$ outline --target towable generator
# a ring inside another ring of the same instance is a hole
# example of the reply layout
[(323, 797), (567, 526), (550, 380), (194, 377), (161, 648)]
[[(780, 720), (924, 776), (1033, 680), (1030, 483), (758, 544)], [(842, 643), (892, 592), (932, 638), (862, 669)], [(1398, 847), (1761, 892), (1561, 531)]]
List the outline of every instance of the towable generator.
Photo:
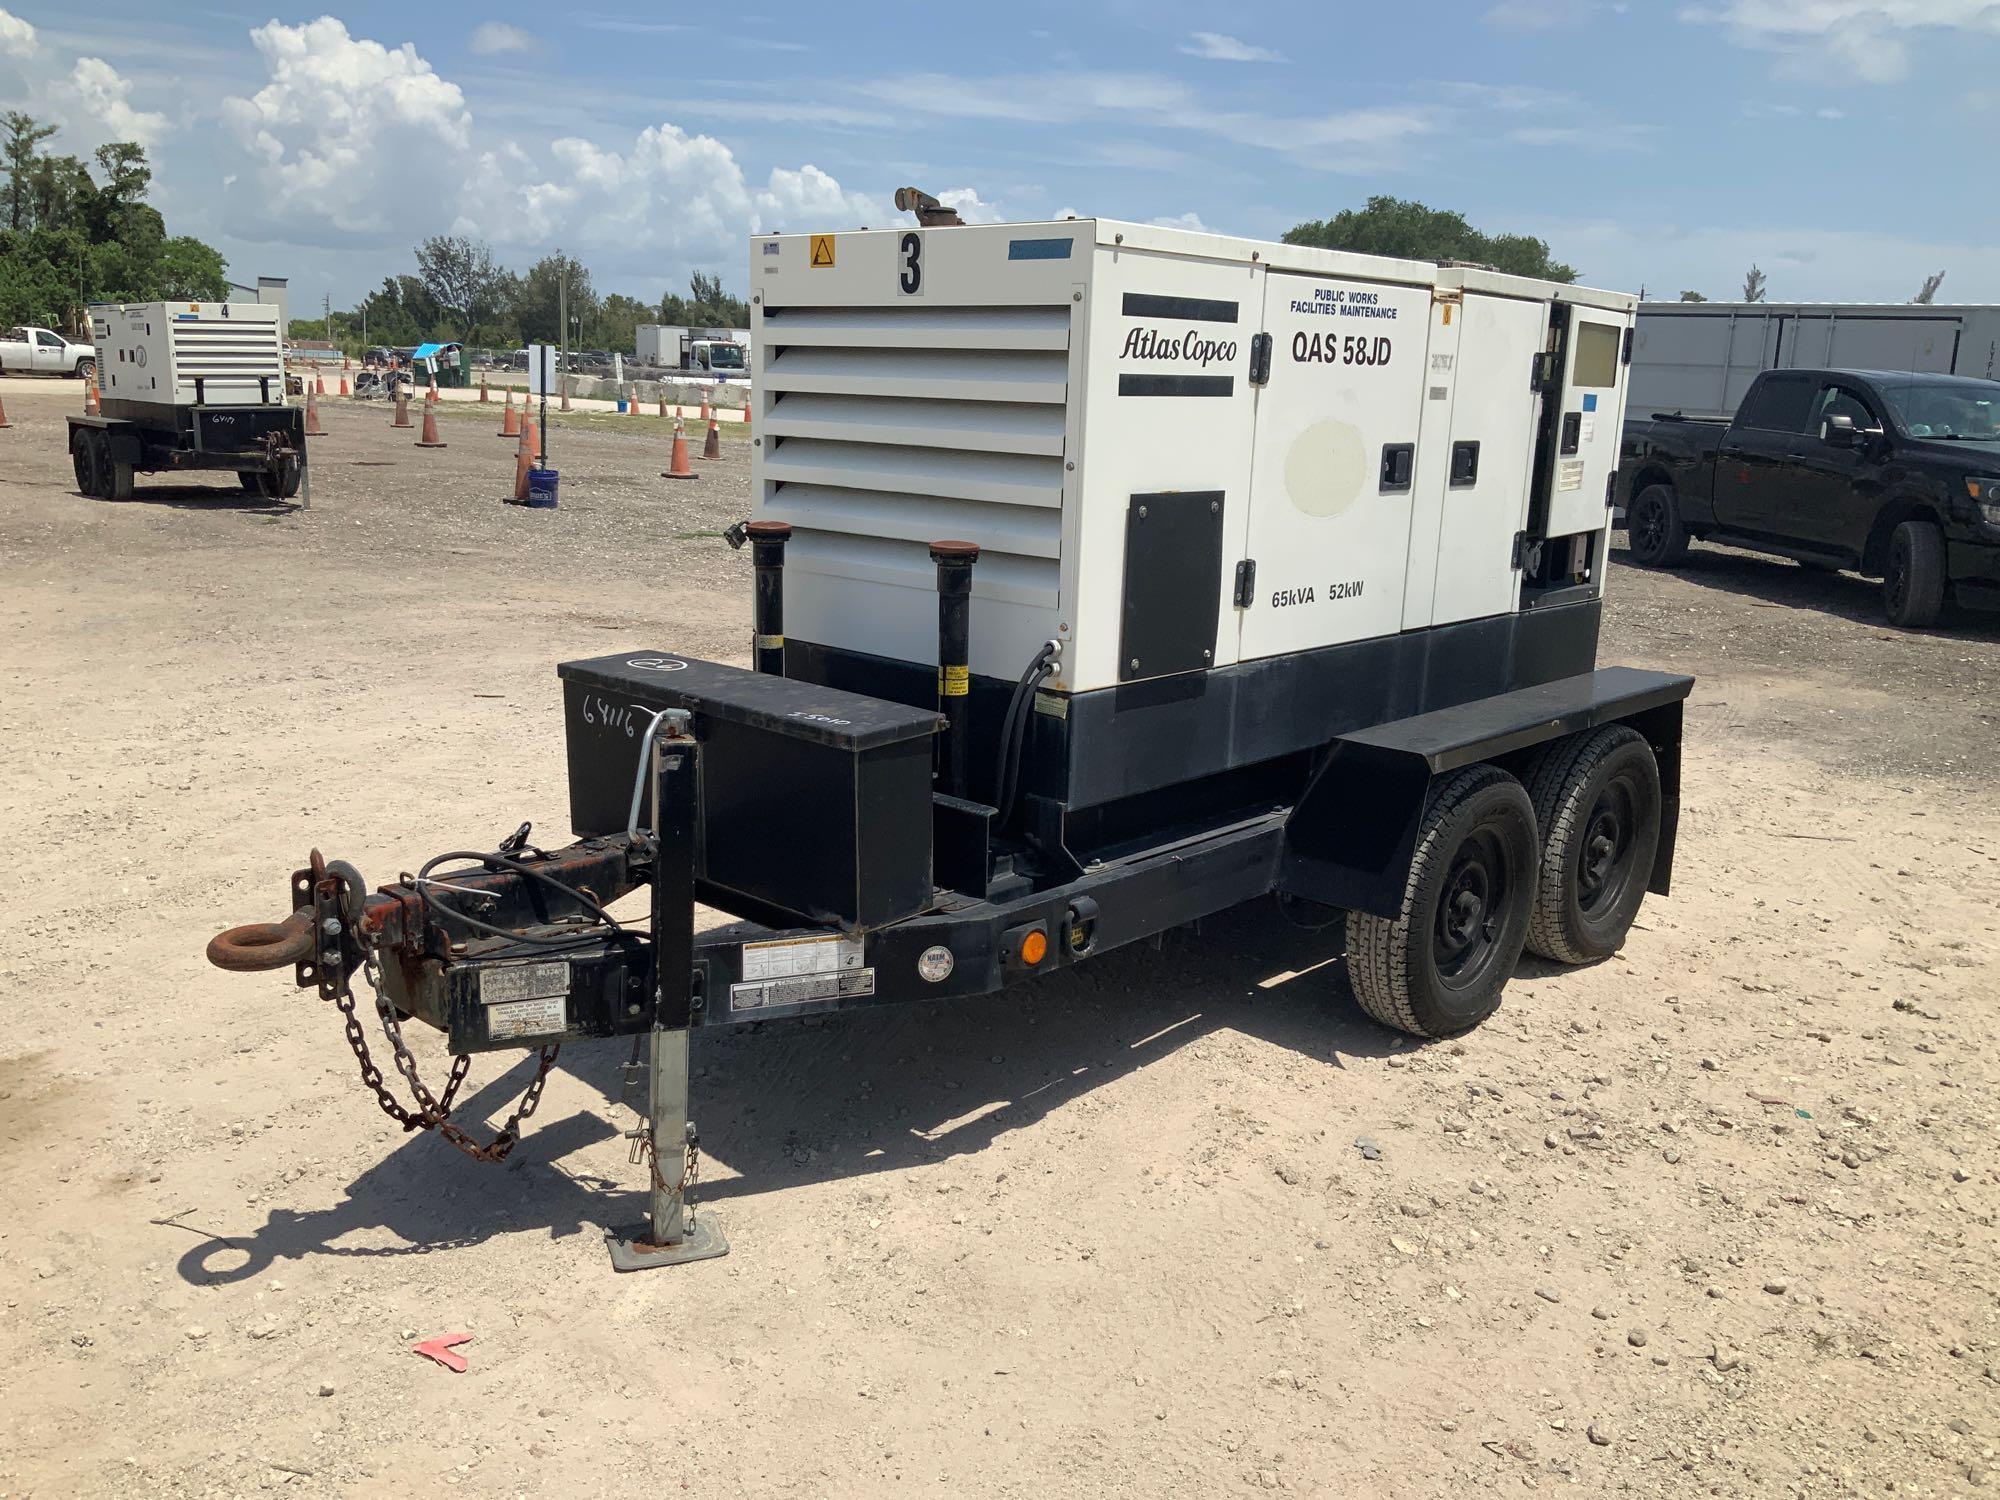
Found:
[[(1682, 705), (1691, 679), (1595, 663), (1635, 299), (1492, 273), (1106, 221), (757, 236), (751, 242), (754, 516), (731, 536), (755, 554), (753, 666), (700, 662), (663, 640), (561, 666), (573, 843), (535, 848), (525, 826), (494, 850), (445, 853), (372, 894), (353, 867), (318, 857), (292, 877), (286, 921), (223, 932), (208, 951), (223, 968), (284, 968), (346, 1012), (349, 1039), (385, 1112), (489, 1159), (506, 1154), (561, 1042), (649, 1034), (652, 1222), (611, 1246), (620, 1268), (669, 1264), (726, 1250), (709, 1216), (687, 1217), (696, 1141), (687, 1114), (690, 1030), (991, 994), (1255, 898), (1345, 912), (1348, 978), (1360, 1005), (1379, 1022), (1428, 1038), (1460, 1032), (1492, 1013), (1524, 947), (1562, 963), (1588, 963), (1618, 949), (1646, 892), (1667, 892), (1677, 820)], [(469, 1053), (540, 1047), (542, 1069), (497, 1141), (479, 1144), (449, 1116)], [(399, 1101), (370, 1061), (350, 982), (358, 971), (376, 985), (375, 1017), (415, 1098)], [(439, 1094), (422, 1085), (400, 1027), (411, 1016), (446, 1033), (459, 1061)], [(649, 889), (650, 931), (617, 920), (608, 906)], [(696, 933), (697, 901), (738, 920)]]
[(235, 472), (243, 489), (275, 500), (296, 498), (306, 471), (304, 412), (287, 404), (278, 308), (259, 304), (167, 303), (91, 305), (90, 312), (101, 392), (100, 413), (68, 417), (70, 448), (79, 493), (99, 499), (130, 500), (135, 473)]

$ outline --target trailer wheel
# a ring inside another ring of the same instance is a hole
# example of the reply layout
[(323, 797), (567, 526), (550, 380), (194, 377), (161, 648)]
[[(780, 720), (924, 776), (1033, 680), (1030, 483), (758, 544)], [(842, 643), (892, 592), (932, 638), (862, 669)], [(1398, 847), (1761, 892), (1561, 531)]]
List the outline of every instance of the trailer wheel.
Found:
[(1557, 962), (1580, 964), (1604, 959), (1621, 948), (1647, 890), (1660, 835), (1661, 795), (1658, 766), (1649, 743), (1630, 727), (1614, 725), (1556, 742), (1539, 756), (1526, 778), (1542, 843), (1527, 948)]
[(75, 441), (82, 451), (73, 458), (80, 492), (89, 498), (106, 499), (110, 497), (114, 481), (111, 445), (107, 434), (99, 430), (87, 430), (78, 433)]
[(1393, 918), (1360, 912), (1349, 914), (1347, 956), (1350, 983), (1357, 1000), (1368, 1015), (1388, 1026), (1425, 1037), (1449, 1036), (1478, 1024), (1498, 1007), (1502, 990), (1522, 952), (1531, 916), (1537, 849), (1533, 807), (1522, 784), (1495, 766), (1469, 766), (1435, 783), (1428, 797), (1399, 913)]
[(1936, 624), (1942, 614), (1946, 588), (1946, 554), (1943, 536), (1937, 526), (1927, 521), (1907, 521), (1897, 526), (1892, 538), (1883, 586), (1885, 613), (1892, 624), (1905, 628), (1922, 629)]
[(84, 497), (92, 497), (95, 491), (94, 464), (90, 432), (86, 428), (73, 431), (71, 438), (71, 453), (77, 492)]
[(118, 461), (107, 452), (106, 486), (104, 498), (116, 501), (128, 501), (132, 499), (134, 484), (134, 470), (131, 464)]

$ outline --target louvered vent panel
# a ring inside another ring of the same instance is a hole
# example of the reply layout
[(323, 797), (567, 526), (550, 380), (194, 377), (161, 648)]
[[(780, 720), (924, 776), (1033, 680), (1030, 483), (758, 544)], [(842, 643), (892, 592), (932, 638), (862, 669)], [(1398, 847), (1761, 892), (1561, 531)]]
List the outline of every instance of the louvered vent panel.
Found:
[(273, 399), (280, 399), (283, 388), (282, 354), (276, 322), (211, 316), (175, 318), (170, 325), (170, 338), (177, 383), (177, 401), (196, 401), (195, 380), (201, 380), (204, 395), (209, 401), (254, 399), (268, 381)]
[(974, 575), (976, 625), (983, 605), (999, 607), (1008, 642), (974, 640), (974, 654), (1010, 661), (1049, 632), (1048, 616), (1058, 608), (1070, 307), (942, 308), (890, 307), (769, 309), (762, 322), (762, 515), (795, 526), (787, 593), (842, 624), (842, 645), (906, 656), (906, 627), (838, 603), (844, 584), (891, 589), (920, 619), (933, 585), (927, 542), (948, 537), (976, 542), (983, 553)]

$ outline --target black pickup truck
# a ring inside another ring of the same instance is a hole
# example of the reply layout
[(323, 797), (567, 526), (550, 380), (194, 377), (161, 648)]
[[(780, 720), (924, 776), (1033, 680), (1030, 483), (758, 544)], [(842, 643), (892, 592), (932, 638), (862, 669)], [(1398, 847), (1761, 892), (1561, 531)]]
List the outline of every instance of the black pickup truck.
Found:
[(1693, 538), (1789, 556), (1809, 568), (1852, 569), (1884, 581), (1884, 610), (1895, 625), (1919, 627), (1935, 624), (1949, 596), (1970, 607), (2000, 607), (2000, 382), (1944, 375), (1847, 370), (1784, 369), (1760, 373), (1728, 423), (1663, 414), (1627, 420), (1615, 498), (1625, 509), (1631, 559), (1645, 566), (1672, 567), (1684, 561)]

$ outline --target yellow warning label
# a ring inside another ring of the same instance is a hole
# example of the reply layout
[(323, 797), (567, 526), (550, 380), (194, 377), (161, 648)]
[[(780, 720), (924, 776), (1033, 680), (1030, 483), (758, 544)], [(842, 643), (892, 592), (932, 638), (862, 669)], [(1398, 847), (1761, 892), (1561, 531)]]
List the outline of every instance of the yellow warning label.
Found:
[(756, 634), (754, 638), (754, 648), (761, 650), (770, 650), (783, 648), (786, 639), (781, 635), (774, 635)]
[(831, 234), (815, 234), (810, 237), (810, 256), (809, 263), (812, 268), (833, 268), (836, 262), (835, 236)]
[(969, 668), (965, 665), (945, 665), (940, 672), (940, 695), (945, 696), (967, 696), (969, 692)]

